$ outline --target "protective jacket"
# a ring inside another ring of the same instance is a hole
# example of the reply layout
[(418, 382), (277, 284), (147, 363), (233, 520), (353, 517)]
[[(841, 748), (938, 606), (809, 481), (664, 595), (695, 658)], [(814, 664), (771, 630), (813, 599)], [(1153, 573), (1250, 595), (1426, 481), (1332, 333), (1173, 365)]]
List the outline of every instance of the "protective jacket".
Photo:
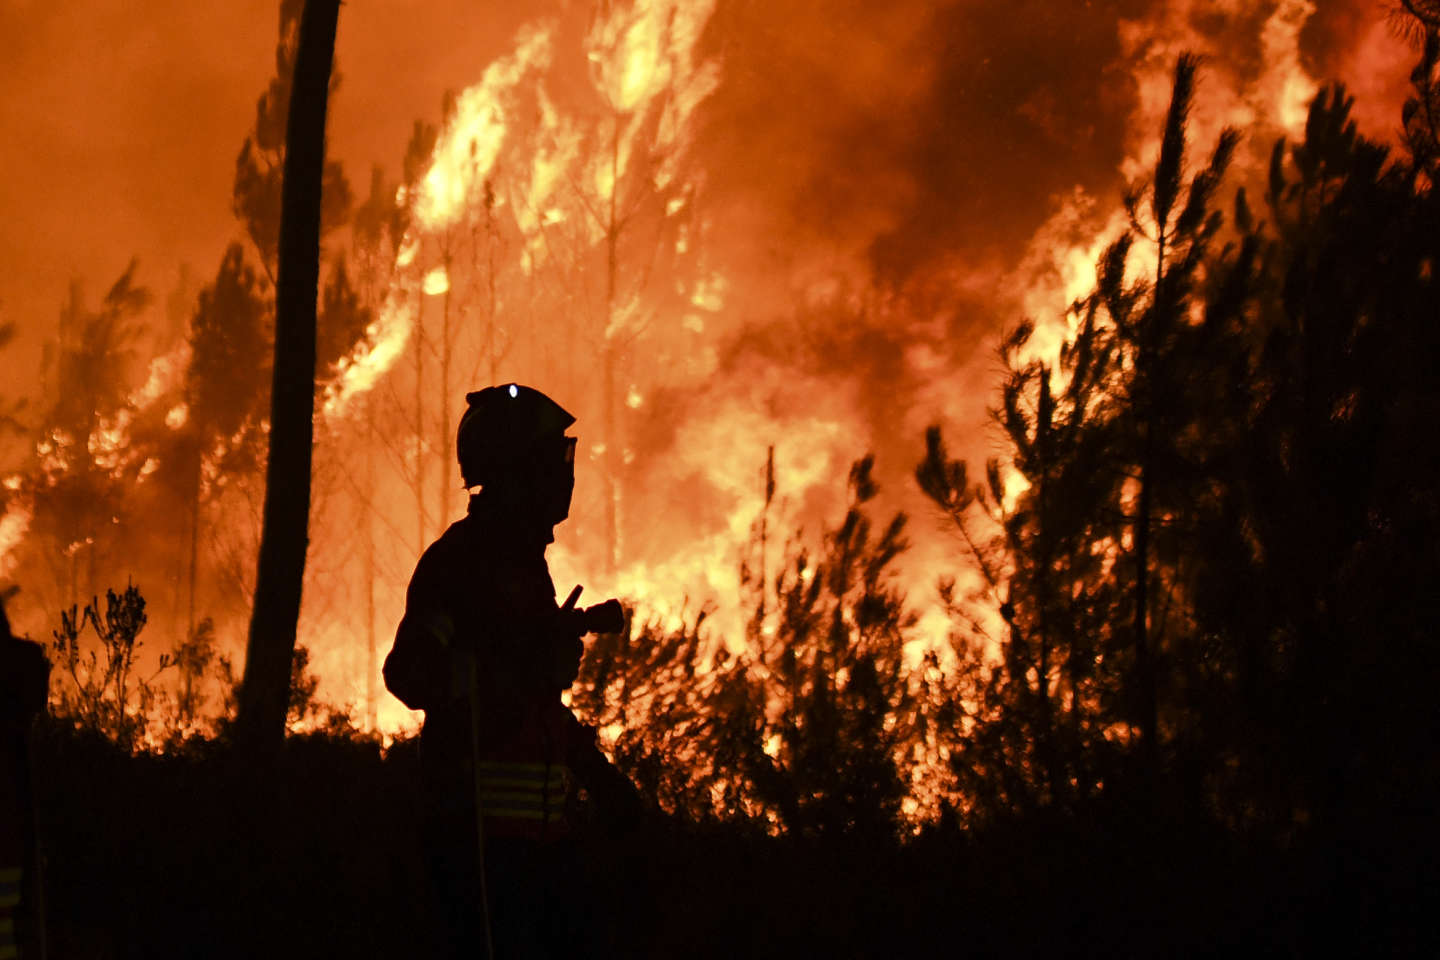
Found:
[[(454, 524), (422, 555), (407, 591), (406, 611), (383, 671), (387, 686), (407, 707), (426, 711), (420, 746), (426, 803), (432, 815), (451, 816), (472, 808), (478, 791), (487, 835), (546, 837), (562, 833), (569, 827), (568, 806), (573, 799), (576, 777), (609, 765), (595, 745), (594, 731), (580, 724), (560, 700), (560, 693), (574, 681), (583, 648), (576, 620), (559, 608), (544, 552), (552, 537), (550, 525), (529, 523), (480, 494), (472, 496), (467, 516)], [(480, 760), (478, 775), (470, 759), (476, 751)]]

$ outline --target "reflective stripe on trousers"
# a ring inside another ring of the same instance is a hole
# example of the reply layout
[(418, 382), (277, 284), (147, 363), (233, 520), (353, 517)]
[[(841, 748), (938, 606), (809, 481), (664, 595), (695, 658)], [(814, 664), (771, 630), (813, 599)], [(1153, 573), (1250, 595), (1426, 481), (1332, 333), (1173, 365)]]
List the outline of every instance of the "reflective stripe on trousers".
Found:
[(477, 777), (480, 806), (485, 817), (551, 821), (563, 818), (569, 777), (568, 769), (562, 764), (487, 761), (480, 763)]

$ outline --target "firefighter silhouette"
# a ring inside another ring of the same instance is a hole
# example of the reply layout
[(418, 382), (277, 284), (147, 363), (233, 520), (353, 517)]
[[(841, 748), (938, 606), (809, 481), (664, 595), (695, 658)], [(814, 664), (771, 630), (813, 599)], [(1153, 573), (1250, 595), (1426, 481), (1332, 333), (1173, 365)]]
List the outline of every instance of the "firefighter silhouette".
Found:
[(387, 688), (410, 708), (426, 711), (420, 746), (426, 860), (436, 896), (441, 954), (456, 957), (522, 958), (586, 953), (574, 940), (566, 861), (578, 788), (623, 819), (635, 817), (640, 803), (633, 787), (597, 748), (593, 729), (581, 725), (559, 699), (577, 675), (586, 632), (610, 632), (623, 628), (623, 611), (614, 599), (585, 610), (576, 606), (580, 587), (560, 606), (544, 555), (555, 525), (567, 518), (574, 485), (575, 438), (565, 432), (576, 420), (542, 392), (512, 383), (470, 393), (457, 435), (457, 454), (465, 487), (473, 490), (466, 514), (423, 553), (408, 588), (405, 613), (383, 670)]
[(31, 794), (28, 734), (33, 720), (46, 709), (50, 665), (39, 645), (13, 636), (8, 619), (0, 603), (0, 764), (4, 764), (0, 774), (0, 959), (44, 955), (44, 933), (39, 876), (33, 798)]

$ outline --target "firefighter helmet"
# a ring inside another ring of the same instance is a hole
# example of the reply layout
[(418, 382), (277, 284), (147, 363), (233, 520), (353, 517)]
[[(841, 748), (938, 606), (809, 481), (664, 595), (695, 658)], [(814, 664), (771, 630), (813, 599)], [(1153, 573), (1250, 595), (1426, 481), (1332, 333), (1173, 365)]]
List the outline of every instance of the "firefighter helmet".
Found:
[(526, 466), (552, 467), (567, 464), (573, 469), (574, 439), (565, 437), (566, 430), (576, 419), (542, 392), (523, 385), (512, 383), (488, 388), (466, 394), (467, 407), (458, 426), (456, 451), (466, 488), (492, 484), (505, 475), (527, 472)]

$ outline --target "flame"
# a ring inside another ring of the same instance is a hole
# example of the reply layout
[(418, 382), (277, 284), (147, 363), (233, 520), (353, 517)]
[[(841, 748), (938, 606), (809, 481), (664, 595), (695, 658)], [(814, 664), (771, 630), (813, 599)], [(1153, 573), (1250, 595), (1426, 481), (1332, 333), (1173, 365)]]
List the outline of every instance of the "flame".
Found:
[(513, 118), (510, 102), (520, 82), (549, 67), (552, 50), (553, 26), (528, 25), (520, 30), (515, 51), (487, 67), (479, 84), (464, 91), (456, 101), (455, 115), (437, 141), (429, 168), (423, 178), (414, 211), (421, 227), (434, 233), (455, 223), (473, 208), (477, 188), (491, 173), (504, 144)]
[(1302, 65), (1300, 54), (1300, 33), (1317, 8), (1310, 0), (1282, 0), (1262, 27), (1261, 40), (1266, 70), (1256, 85), (1254, 99), (1258, 101), (1256, 111), (1262, 115), (1271, 112), (1275, 123), (1292, 135), (1302, 131), (1307, 116), (1309, 104), (1318, 91), (1318, 85)]
[(687, 139), (689, 123), (696, 109), (719, 85), (719, 65), (713, 62), (695, 63), (694, 53), (701, 35), (714, 10), (714, 0), (686, 3), (675, 0), (650, 0), (627, 7), (616, 5), (609, 17), (598, 20), (592, 27), (587, 42), (592, 84), (613, 112), (610, 152), (598, 151), (592, 159), (589, 179), (597, 196), (608, 196), (628, 170), (637, 136), (655, 100), (664, 100), (650, 151), (661, 159), (652, 177), (656, 189), (664, 189), (676, 178), (681, 151)]
[[(397, 190), (396, 205), (412, 207), (416, 221), (397, 246), (395, 284), (365, 341), (340, 363), (337, 379), (326, 387), (322, 410), (327, 418), (344, 417), (354, 397), (372, 390), (404, 354), (415, 322), (404, 272), (418, 260), (423, 236), (440, 233), (462, 223), (475, 223), (482, 215), (501, 157), (516, 154), (525, 174), (513, 182), (523, 188), (514, 194), (503, 186), (493, 198), (496, 208), (509, 205), (525, 243), (519, 262), (526, 276), (549, 257), (546, 230), (572, 219), (573, 198), (560, 197), (561, 188), (578, 181), (591, 183), (599, 196), (607, 196), (627, 170), (635, 140), (652, 106), (660, 110), (651, 150), (665, 158), (655, 176), (656, 186), (673, 181), (693, 113), (719, 84), (718, 64), (697, 62), (693, 52), (715, 5), (710, 3), (642, 2), (629, 7), (619, 3), (593, 25), (584, 45), (593, 84), (615, 113), (629, 118), (624, 127), (588, 136), (594, 147), (586, 157), (587, 125), (579, 118), (564, 114), (550, 94), (545, 77), (555, 58), (556, 26), (548, 21), (526, 25), (517, 32), (514, 51), (487, 66), (480, 82), (462, 92), (437, 140), (426, 169), (414, 190)], [(638, 322), (638, 304), (626, 303), (616, 310), (607, 337), (615, 337)], [(420, 286), (426, 296), (447, 292), (453, 279), (438, 265), (427, 272)], [(714, 278), (696, 294), (705, 309), (718, 309), (724, 281)], [(591, 244), (601, 240), (601, 227), (594, 216), (584, 219)], [(683, 208), (672, 203), (666, 213), (676, 215)], [(613, 151), (597, 146), (608, 140)]]
[[(449, 292), (464, 336), (453, 367), (448, 412), (488, 365), (494, 383), (517, 379), (573, 392), (561, 399), (582, 418), (576, 518), (561, 529), (550, 559), (557, 583), (584, 582), (591, 597), (625, 596), (673, 629), (708, 600), (719, 603), (711, 628), (737, 651), (744, 635), (738, 563), (752, 524), (767, 508), (758, 469), (774, 444), (778, 499), (768, 507), (774, 558), (788, 530), (803, 523), (812, 534), (843, 511), (844, 468), (871, 444), (898, 446), (938, 410), (950, 415), (993, 386), (993, 367), (946, 348), (946, 320), (933, 320), (933, 335), (900, 344), (899, 375), (919, 381), (917, 409), (898, 416), (881, 395), (891, 384), (866, 382), (851, 370), (814, 372), (775, 349), (759, 359), (736, 361), (733, 334), (743, 323), (758, 326), (794, 305), (817, 310), (861, 302), (844, 271), (805, 255), (781, 277), (758, 277), (752, 250), (787, 239), (758, 237), (745, 197), (725, 208), (706, 194), (712, 173), (695, 153), (696, 114), (721, 85), (721, 65), (699, 43), (717, 8), (713, 0), (622, 0), (604, 4), (582, 30), (541, 19), (518, 30), (511, 48), (456, 98), (416, 181), (395, 191), (394, 204), (411, 212), (410, 231), (398, 239), (371, 326), (321, 392), (320, 408), (347, 482), (358, 478), (349, 459), (360, 429), (394, 430), (350, 420), (362, 399), (383, 385), (370, 412), (391, 406), (424, 422), (424, 437), (365, 434), (366, 455), (393, 456), (365, 500), (330, 497), (349, 511), (318, 525), (312, 567), (337, 587), (307, 591), (306, 637), (325, 696), (349, 704), (366, 696), (353, 601), (356, 519), (373, 520), (379, 558), (373, 595), (382, 646), (398, 617), (418, 542), (431, 538), (464, 500), (415, 489), (423, 462), (429, 488), (453, 479), (439, 389), (428, 389), (420, 412), (408, 406), (416, 376), (433, 377), (439, 304), (424, 299)], [(1153, 165), (1175, 57), (1184, 48), (1207, 54), (1190, 131), (1197, 157), (1226, 123), (1257, 131), (1250, 146), (1264, 152), (1273, 134), (1298, 132), (1315, 85), (1300, 59), (1299, 35), (1314, 13), (1312, 0), (1179, 0), (1121, 25), (1122, 68), (1133, 72), (1136, 96), (1118, 172), (1140, 178)], [(1061, 194), (1018, 265), (985, 265), (951, 278), (948, 290), (993, 305), (997, 289), (1015, 292), (1009, 317), (1030, 316), (1038, 323), (1026, 357), (1053, 360), (1072, 323), (1065, 309), (1095, 285), (1095, 260), (1125, 224), (1114, 195), (1078, 186)], [(160, 463), (128, 459), (129, 430), (152, 407), (172, 431), (190, 421), (181, 393), (190, 356), (183, 346), (151, 362), (145, 382), (84, 444), (56, 431), (35, 445), (41, 476), (53, 478), (91, 457), (101, 469), (153, 475)], [(657, 198), (635, 232), (658, 236), (653, 288), (623, 283), (604, 291), (605, 245), (636, 199)], [(597, 574), (598, 509), (606, 458), (644, 468), (627, 472), (628, 539), (612, 574)], [(906, 583), (917, 600), (940, 572), (956, 572), (955, 550), (920, 542), (906, 556)], [(1191, 26), (1216, 17), (1244, 24), (1260, 53), (1252, 66), (1231, 62), (1217, 40)], [(613, 412), (599, 410), (600, 350), (633, 344), (646, 362), (614, 370)], [(951, 631), (945, 612), (920, 602), (917, 638), (905, 650), (912, 666)], [(0, 573), (28, 524), (13, 505), (0, 521)], [(387, 697), (378, 705), (380, 730), (414, 730), (418, 717)], [(238, 487), (212, 450), (201, 466), (205, 490)], [(1007, 474), (1003, 500), (1013, 507), (1025, 480)], [(607, 415), (636, 427), (607, 435), (596, 426)], [(822, 312), (811, 330), (825, 352), (829, 318)], [(921, 327), (905, 307), (887, 319)], [(495, 343), (481, 343), (488, 322), (501, 328)], [(1143, 249), (1137, 249), (1131, 269), (1144, 271)], [(424, 374), (404, 361), (420, 352)], [(415, 500), (428, 512), (417, 529)]]
[(183, 341), (170, 352), (153, 358), (148, 364), (146, 382), (128, 396), (128, 404), (137, 410), (145, 410), (162, 397), (175, 393), (183, 384), (191, 359), (191, 349), (189, 343)]
[(97, 467), (118, 477), (125, 463), (130, 447), (129, 429), (135, 415), (129, 407), (123, 407), (111, 418), (102, 418), (87, 439), (87, 450)]
[[(0, 516), (0, 578), (8, 578), (19, 562), (14, 552), (24, 539), (33, 518), (33, 505), (27, 501), (13, 500), (6, 504), (4, 512)], [(9, 484), (7, 477), (6, 489), (16, 489)]]
[(1129, 121), (1131, 143), (1120, 169), (1128, 181), (1137, 183), (1152, 171), (1170, 98), (1174, 64), (1178, 55), (1189, 50), (1202, 56), (1202, 67), (1188, 134), (1191, 143), (1208, 152), (1226, 125), (1260, 135), (1261, 144), (1251, 144), (1259, 161), (1270, 148), (1270, 131), (1293, 137), (1302, 133), (1309, 103), (1319, 86), (1303, 67), (1299, 35), (1316, 9), (1311, 0), (1280, 0), (1260, 26), (1261, 69), (1248, 75), (1221, 44), (1227, 41), (1193, 26), (1207, 16), (1234, 22), (1248, 20), (1268, 6), (1252, 0), (1181, 0), (1157, 6), (1147, 19), (1120, 22), (1121, 47), (1136, 61), (1137, 107)]
[(54, 428), (36, 443), (35, 448), (42, 476), (48, 485), (52, 485), (62, 476), (75, 466), (74, 451), (76, 438), (62, 429)]
[(444, 266), (437, 266), (427, 273), (422, 283), (422, 292), (429, 297), (443, 294), (450, 290), (450, 282), (447, 270)]
[(367, 336), (350, 355), (339, 362), (337, 377), (325, 388), (322, 410), (326, 418), (333, 419), (345, 416), (354, 400), (370, 391), (391, 369), (403, 354), (413, 328), (414, 316), (409, 299), (396, 294), (386, 301), (377, 318), (367, 329)]
[[(1248, 76), (1230, 62), (1216, 40), (1193, 27), (1200, 13), (1240, 20), (1264, 8), (1252, 0), (1224, 0), (1220, 3), (1183, 0), (1159, 6), (1143, 20), (1121, 21), (1119, 33), (1126, 56), (1134, 60), (1137, 102), (1127, 127), (1129, 144), (1119, 170), (1128, 183), (1142, 183), (1153, 172), (1171, 94), (1175, 59), (1184, 51), (1200, 53), (1202, 65), (1189, 127), (1190, 158), (1209, 151), (1226, 125), (1247, 132), (1249, 144), (1231, 167), (1231, 182), (1239, 182), (1261, 170), (1274, 135), (1301, 136), (1310, 102), (1319, 86), (1304, 68), (1300, 54), (1299, 35), (1316, 8), (1310, 0), (1281, 0), (1259, 26), (1262, 69)], [(1095, 288), (1095, 265), (1106, 245), (1129, 226), (1122, 208), (1112, 199), (1102, 203), (1078, 185), (1033, 236), (1028, 251), (1005, 285), (1022, 290), (1019, 313), (1035, 321), (1036, 331), (1021, 357), (1022, 361), (1039, 359), (1054, 367), (1064, 338), (1075, 330), (1069, 306)], [(1133, 250), (1126, 273), (1131, 279), (1154, 272), (1153, 250), (1140, 243)]]

